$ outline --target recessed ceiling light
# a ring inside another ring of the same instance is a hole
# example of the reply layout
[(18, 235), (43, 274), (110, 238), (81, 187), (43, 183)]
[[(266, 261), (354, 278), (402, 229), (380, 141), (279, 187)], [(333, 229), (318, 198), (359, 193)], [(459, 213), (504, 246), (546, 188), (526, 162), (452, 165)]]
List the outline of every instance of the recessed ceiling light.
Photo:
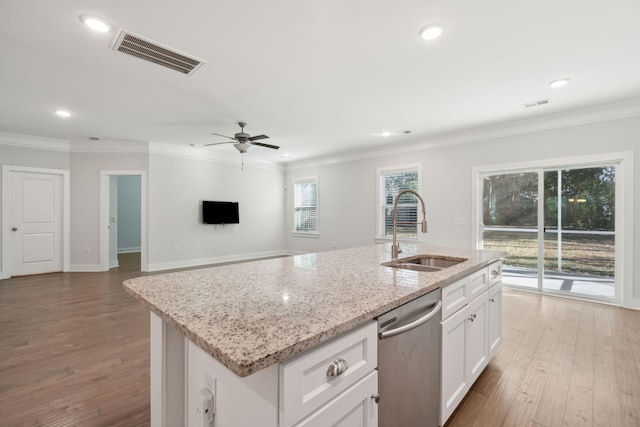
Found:
[(90, 15), (82, 15), (80, 18), (83, 23), (88, 27), (93, 30), (97, 32), (105, 33), (111, 31), (112, 27), (109, 23), (104, 20)]
[(560, 79), (554, 80), (549, 83), (549, 86), (552, 88), (558, 88), (562, 87), (566, 85), (570, 82), (570, 79), (568, 78), (562, 78)]
[(282, 155), (282, 157), (287, 158), (291, 157), (290, 156), (290, 154), (286, 153)]
[(392, 132), (388, 131), (381, 131), (379, 135), (383, 137), (388, 137), (392, 135)]
[(68, 118), (72, 116), (72, 114), (70, 111), (61, 109), (54, 109), (54, 113), (60, 117), (64, 118)]
[(438, 38), (442, 35), (443, 31), (443, 27), (438, 24), (432, 24), (427, 26), (420, 31), (420, 37), (424, 40), (434, 40)]

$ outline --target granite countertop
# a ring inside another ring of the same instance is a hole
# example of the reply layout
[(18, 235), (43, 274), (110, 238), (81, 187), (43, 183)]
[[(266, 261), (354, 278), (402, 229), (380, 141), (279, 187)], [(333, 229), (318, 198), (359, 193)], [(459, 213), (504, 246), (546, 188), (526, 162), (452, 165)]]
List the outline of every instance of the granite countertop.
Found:
[(468, 259), (461, 263), (438, 272), (419, 272), (380, 266), (390, 259), (389, 244), (331, 251), (141, 277), (124, 281), (125, 289), (149, 309), (175, 327), (234, 373), (242, 377), (282, 361), (369, 321), (394, 308), (433, 290), (451, 283), (491, 263), (505, 255), (500, 252), (405, 244), (400, 258), (418, 254), (428, 254)]

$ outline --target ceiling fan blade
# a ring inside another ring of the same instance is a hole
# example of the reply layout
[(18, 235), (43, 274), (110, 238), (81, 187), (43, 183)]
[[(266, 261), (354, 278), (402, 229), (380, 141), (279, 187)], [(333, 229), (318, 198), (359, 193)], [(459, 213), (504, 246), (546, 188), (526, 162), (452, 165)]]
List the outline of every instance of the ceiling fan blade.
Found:
[(211, 133), (211, 135), (213, 135), (227, 138), (231, 139), (235, 141), (236, 139), (236, 138), (225, 135), (215, 133)]
[(269, 148), (278, 150), (280, 147), (278, 146), (267, 144), (257, 142), (253, 142), (252, 145), (254, 145)]
[(263, 139), (267, 139), (270, 138), (266, 135), (258, 135), (256, 136), (255, 136), (248, 138), (251, 141), (255, 141)]
[(231, 144), (235, 142), (233, 141), (230, 141), (226, 142), (222, 142), (214, 143), (204, 144), (204, 146), (220, 145), (223, 144)]

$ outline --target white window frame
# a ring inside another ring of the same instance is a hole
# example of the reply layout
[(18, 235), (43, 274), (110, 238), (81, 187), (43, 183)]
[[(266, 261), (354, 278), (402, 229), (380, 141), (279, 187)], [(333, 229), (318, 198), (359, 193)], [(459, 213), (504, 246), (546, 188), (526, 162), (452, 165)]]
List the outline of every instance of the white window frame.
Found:
[[(384, 221), (383, 206), (381, 203), (382, 196), (381, 192), (384, 190), (381, 186), (381, 176), (394, 173), (411, 172), (417, 172), (418, 176), (418, 192), (422, 197), (422, 163), (411, 163), (402, 165), (390, 166), (377, 168), (376, 173), (376, 199), (375, 203), (377, 212), (376, 217), (376, 243), (383, 243), (392, 241), (392, 236), (384, 236)], [(416, 225), (416, 238), (399, 237), (397, 241), (402, 241), (413, 242), (422, 241), (423, 238), (418, 229), (418, 225)], [(420, 206), (418, 203), (418, 214), (420, 220)]]
[[(318, 176), (313, 176), (309, 177), (299, 178), (293, 180), (293, 216), (292, 227), (293, 225), (292, 235), (296, 237), (304, 237), (319, 238), (320, 236), (319, 231), (320, 227), (319, 220), (319, 189)], [(296, 185), (301, 184), (305, 184), (308, 183), (314, 183), (316, 187), (316, 231), (298, 231), (296, 225), (296, 217), (295, 212), (297, 207), (296, 192)]]
[(587, 167), (591, 165), (599, 166), (608, 163), (616, 165), (616, 195), (615, 238), (616, 244), (615, 255), (616, 263), (615, 270), (617, 303), (626, 308), (640, 309), (640, 298), (635, 298), (633, 292), (634, 262), (633, 248), (634, 224), (633, 208), (634, 202), (634, 179), (633, 152), (613, 152), (599, 154), (501, 164), (476, 166), (472, 167), (472, 246), (481, 250), (482, 232), (482, 193), (484, 176), (505, 173), (509, 173), (548, 168), (564, 168)]

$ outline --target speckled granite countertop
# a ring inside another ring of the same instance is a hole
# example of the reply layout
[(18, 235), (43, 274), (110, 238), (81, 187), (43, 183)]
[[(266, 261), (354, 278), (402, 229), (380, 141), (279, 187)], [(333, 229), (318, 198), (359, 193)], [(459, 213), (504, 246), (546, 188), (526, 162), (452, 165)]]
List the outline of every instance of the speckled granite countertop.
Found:
[(367, 322), (384, 313), (432, 290), (446, 285), (504, 256), (502, 252), (484, 251), (404, 244), (401, 258), (417, 254), (430, 254), (469, 259), (439, 272), (420, 272), (383, 267), (379, 264), (390, 260), (389, 244), (309, 254), (141, 277), (125, 281), (124, 288), (152, 311), (180, 330), (190, 339), (239, 376), (245, 376), (297, 354)]

